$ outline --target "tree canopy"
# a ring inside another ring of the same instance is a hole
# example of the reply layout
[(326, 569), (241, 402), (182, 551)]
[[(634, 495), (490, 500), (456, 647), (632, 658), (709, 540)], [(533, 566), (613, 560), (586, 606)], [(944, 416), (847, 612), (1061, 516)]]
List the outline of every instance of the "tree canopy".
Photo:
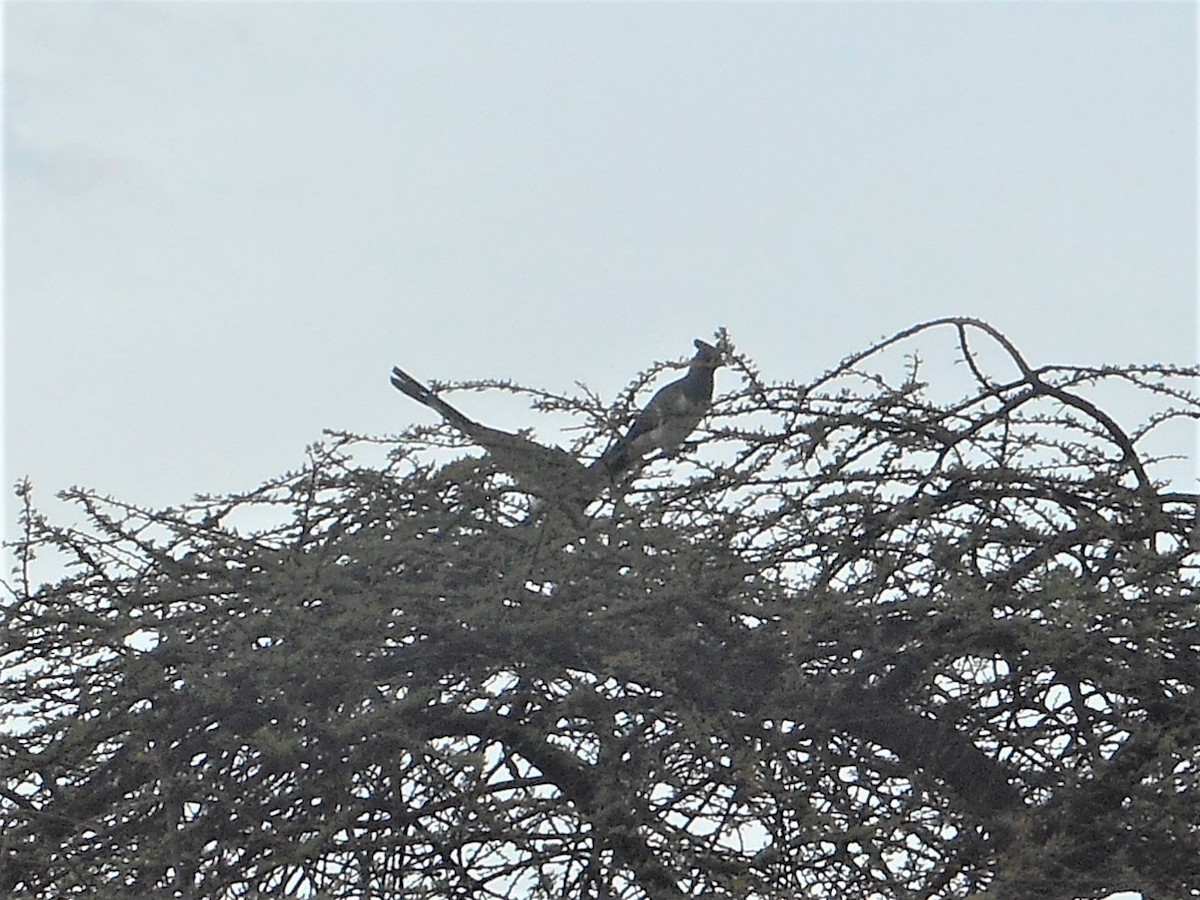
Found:
[[(83, 514), (75, 526), (48, 520), (24, 486), (23, 532), (2, 610), (0, 889), (17, 897), (576, 898), (1098, 898), (1121, 889), (1156, 897), (1200, 896), (1200, 633), (1197, 600), (1197, 497), (1156, 477), (1155, 435), (1200, 411), (1190, 390), (1197, 370), (1163, 365), (1033, 365), (994, 327), (965, 318), (918, 325), (866, 349), (807, 384), (769, 382), (732, 348), (711, 413), (680, 457), (660, 460), (584, 509), (528, 496), (498, 463), (441, 423), (383, 439), (331, 434), (304, 466), (244, 495), (199, 498), (175, 508), (148, 511), (81, 488), (65, 492)], [(574, 457), (595, 460), (661, 365), (639, 375), (613, 409), (585, 390), (567, 397), (502, 383), (469, 385), (528, 392), (538, 410), (574, 421)], [(1126, 396), (1154, 400), (1157, 413), (1133, 427), (1102, 406)], [(65, 567), (51, 579), (36, 574), (51, 560)]]

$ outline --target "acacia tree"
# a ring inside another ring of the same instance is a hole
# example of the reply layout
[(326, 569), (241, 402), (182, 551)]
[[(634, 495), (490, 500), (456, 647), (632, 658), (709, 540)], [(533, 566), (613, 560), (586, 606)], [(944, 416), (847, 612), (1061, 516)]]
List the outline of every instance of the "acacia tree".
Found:
[[(744, 357), (730, 353), (740, 385), (722, 395), (684, 458), (654, 463), (624, 490), (607, 491), (584, 512), (530, 499), (486, 454), (444, 460), (457, 438), (443, 426), (411, 429), (390, 442), (339, 435), (312, 451), (310, 465), (251, 492), (153, 512), (73, 489), (85, 526), (53, 524), (26, 502), (15, 577), (3, 610), (3, 785), (0, 797), (0, 887), (16, 896), (497, 898), (1098, 897), (1126, 888), (1157, 898), (1200, 896), (1197, 498), (1156, 483), (1144, 443), (1163, 421), (1199, 413), (1187, 386), (1197, 372), (1161, 366), (1033, 366), (995, 329), (971, 319), (949, 319), (918, 326), (857, 354), (809, 385), (766, 384)], [(538, 408), (572, 414), (586, 425), (572, 452), (595, 457), (617, 416), (594, 397), (535, 393)], [(1160, 399), (1162, 413), (1127, 432), (1093, 398), (1112, 384)], [(927, 385), (917, 351), (954, 353), (961, 364)], [(66, 558), (67, 574), (43, 584), (32, 573), (47, 554)], [(617, 407), (625, 410), (658, 368), (643, 373)]]

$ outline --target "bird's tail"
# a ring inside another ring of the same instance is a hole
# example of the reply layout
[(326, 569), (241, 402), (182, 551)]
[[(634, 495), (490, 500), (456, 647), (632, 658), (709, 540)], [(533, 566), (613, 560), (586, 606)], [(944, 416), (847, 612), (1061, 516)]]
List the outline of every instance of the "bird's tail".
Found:
[(625, 439), (619, 438), (608, 447), (597, 461), (595, 465), (606, 472), (611, 479), (615, 480), (628, 469), (630, 462), (629, 448)]
[(444, 419), (462, 430), (469, 433), (477, 424), (438, 396), (426, 386), (395, 365), (391, 373), (390, 380), (392, 385), (406, 395), (439, 413)]

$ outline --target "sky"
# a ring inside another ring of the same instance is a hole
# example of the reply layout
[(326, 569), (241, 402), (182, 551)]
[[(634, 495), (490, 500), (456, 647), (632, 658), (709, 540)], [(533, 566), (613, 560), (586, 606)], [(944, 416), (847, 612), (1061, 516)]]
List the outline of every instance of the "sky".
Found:
[[(245, 490), (299, 464), (324, 427), (381, 435), (433, 417), (387, 385), (393, 363), (427, 379), (505, 378), (563, 392), (580, 380), (610, 400), (651, 361), (689, 357), (692, 341), (723, 325), (769, 380), (805, 382), (877, 338), (938, 315), (977, 315), (1005, 331), (1035, 364), (1197, 361), (1196, 6), (1185, 3), (10, 3), (4, 4), (4, 532), (13, 534), (15, 507), (8, 486), (29, 475), (39, 504), (53, 511), (53, 492), (75, 483), (151, 507), (180, 503), (196, 493)], [(535, 422), (537, 414), (483, 394), (459, 404), (478, 419), (512, 430)]]

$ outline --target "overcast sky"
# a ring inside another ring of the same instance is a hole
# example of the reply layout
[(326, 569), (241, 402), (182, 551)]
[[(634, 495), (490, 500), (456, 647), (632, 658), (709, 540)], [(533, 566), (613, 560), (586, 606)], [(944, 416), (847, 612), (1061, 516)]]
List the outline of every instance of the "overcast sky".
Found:
[[(5, 478), (31, 475), (41, 502), (75, 482), (151, 506), (180, 502), (195, 493), (246, 489), (304, 460), (304, 449), (325, 427), (384, 434), (431, 415), (390, 389), (386, 375), (394, 362), (425, 378), (507, 377), (561, 391), (580, 379), (610, 398), (650, 361), (688, 356), (692, 339), (723, 325), (769, 379), (806, 381), (878, 336), (948, 313), (981, 316), (1006, 331), (1035, 363), (1194, 362), (1196, 357), (1196, 6), (1188, 3), (731, 4), (47, 3), (5, 3)], [(509, 406), (471, 395), (462, 407), (501, 428), (528, 425)]]

